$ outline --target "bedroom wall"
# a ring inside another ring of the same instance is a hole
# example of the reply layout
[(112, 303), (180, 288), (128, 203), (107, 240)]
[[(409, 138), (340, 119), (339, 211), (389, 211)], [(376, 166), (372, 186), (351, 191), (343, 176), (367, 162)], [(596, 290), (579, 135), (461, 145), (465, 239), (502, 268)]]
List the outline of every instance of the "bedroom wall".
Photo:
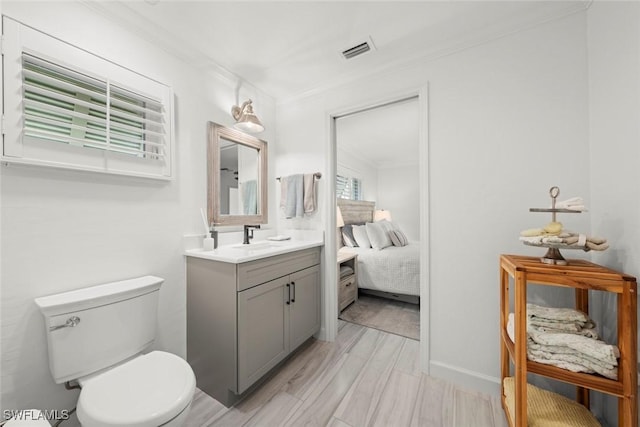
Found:
[[(330, 169), (326, 146), (330, 142), (328, 114), (363, 105), (369, 105), (415, 90), (428, 84), (429, 88), (429, 199), (430, 293), (429, 320), (431, 373), (457, 381), (469, 387), (497, 392), (499, 380), (498, 312), (499, 302), (498, 275), (498, 256), (502, 253), (540, 254), (540, 250), (521, 246), (517, 238), (520, 229), (544, 226), (549, 217), (528, 212), (529, 207), (548, 206), (548, 188), (557, 184), (566, 196), (589, 194), (589, 167), (586, 32), (586, 13), (580, 13), (430, 60), (423, 60), (306, 97), (279, 103), (277, 107), (278, 155), (276, 170), (304, 162), (311, 168)], [(589, 216), (583, 215), (566, 220), (573, 229), (589, 229)], [(309, 225), (324, 230), (329, 209)]]
[[(636, 2), (596, 2), (591, 5), (588, 14), (590, 139), (590, 166), (592, 234), (608, 238), (611, 248), (602, 253), (594, 253), (593, 261), (640, 278), (640, 196), (639, 192), (640, 172), (637, 165), (640, 158), (640, 74), (640, 4)], [(604, 320), (610, 337), (615, 332), (616, 299), (607, 296), (601, 296), (597, 314)], [(617, 407), (615, 400), (607, 397), (604, 404), (606, 418), (610, 425), (617, 425)]]
[[(362, 180), (363, 200), (370, 201), (376, 201), (378, 196), (378, 170), (372, 165), (350, 152), (340, 149), (338, 144), (337, 161), (337, 172), (343, 174), (360, 178)], [(338, 119), (337, 126), (337, 132), (339, 136), (340, 124)]]
[[(75, 406), (78, 394), (53, 383), (49, 369), (43, 319), (33, 301), (35, 297), (151, 273), (166, 279), (160, 293), (158, 335), (155, 347), (184, 356), (186, 351), (185, 280), (183, 249), (183, 234), (203, 234), (199, 208), (206, 207), (206, 122), (210, 120), (229, 125), (233, 122), (228, 110), (235, 101), (235, 82), (224, 76), (201, 70), (171, 54), (153, 41), (148, 41), (97, 12), (99, 5), (81, 2), (12, 2), (2, 1), (2, 12), (74, 44), (171, 85), (175, 93), (175, 178), (171, 183), (32, 167), (0, 166), (0, 281), (2, 366), (1, 373), (1, 409), (68, 409)], [(246, 86), (241, 89), (241, 97), (251, 96), (267, 131), (261, 135), (273, 149), (275, 104), (271, 98)], [(270, 191), (275, 190), (275, 179), (270, 179)]]
[(407, 164), (407, 165), (384, 168), (378, 168), (378, 190), (377, 207), (391, 211), (393, 220), (410, 240), (418, 241), (420, 234), (419, 214), (420, 210), (419, 177), (419, 168), (417, 164)]

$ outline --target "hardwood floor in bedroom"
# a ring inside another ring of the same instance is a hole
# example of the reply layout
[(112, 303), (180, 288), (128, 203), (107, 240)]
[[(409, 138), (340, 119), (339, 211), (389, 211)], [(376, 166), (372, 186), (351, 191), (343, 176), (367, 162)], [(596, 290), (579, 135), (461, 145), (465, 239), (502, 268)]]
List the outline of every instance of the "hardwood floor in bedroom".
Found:
[(227, 408), (197, 389), (186, 426), (234, 426), (292, 426), (309, 425), (343, 427), (373, 426), (468, 427), (507, 426), (498, 398), (462, 389), (442, 380), (432, 378), (421, 373), (419, 367), (419, 342), (414, 340), (346, 322), (340, 321), (339, 335), (334, 343), (311, 340), (278, 369), (257, 389), (234, 407)]

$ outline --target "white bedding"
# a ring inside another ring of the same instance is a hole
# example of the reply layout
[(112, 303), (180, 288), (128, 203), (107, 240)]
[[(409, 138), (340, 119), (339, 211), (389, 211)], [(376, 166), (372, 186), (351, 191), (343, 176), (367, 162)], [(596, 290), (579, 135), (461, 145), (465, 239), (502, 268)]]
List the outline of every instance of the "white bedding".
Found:
[(392, 246), (379, 250), (370, 248), (346, 247), (341, 248), (340, 252), (358, 253), (358, 287), (362, 288), (394, 293), (419, 296), (419, 242), (410, 242), (407, 246), (401, 247)]

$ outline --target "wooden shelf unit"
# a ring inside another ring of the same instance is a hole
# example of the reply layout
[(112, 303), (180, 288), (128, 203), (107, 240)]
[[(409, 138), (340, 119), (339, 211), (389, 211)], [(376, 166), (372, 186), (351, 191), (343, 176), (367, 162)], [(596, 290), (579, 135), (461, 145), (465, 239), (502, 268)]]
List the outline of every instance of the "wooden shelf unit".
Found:
[[(501, 338), (501, 379), (510, 376), (510, 361), (514, 366), (515, 394), (515, 414), (510, 414), (506, 406), (504, 386), (502, 380), (502, 404), (511, 426), (527, 427), (527, 398), (526, 393), (527, 373), (538, 374), (577, 386), (577, 401), (589, 409), (589, 390), (594, 390), (618, 397), (619, 426), (638, 427), (637, 376), (637, 285), (634, 277), (583, 260), (570, 260), (568, 265), (553, 265), (541, 263), (538, 257), (511, 255), (500, 255), (501, 308), (500, 312)], [(605, 291), (617, 294), (618, 345), (620, 352), (617, 381), (591, 374), (577, 373), (527, 360), (526, 299), (528, 283), (571, 288), (575, 289), (575, 308), (588, 314), (589, 290)], [(506, 331), (510, 306), (510, 278), (513, 278), (515, 343), (511, 341)]]

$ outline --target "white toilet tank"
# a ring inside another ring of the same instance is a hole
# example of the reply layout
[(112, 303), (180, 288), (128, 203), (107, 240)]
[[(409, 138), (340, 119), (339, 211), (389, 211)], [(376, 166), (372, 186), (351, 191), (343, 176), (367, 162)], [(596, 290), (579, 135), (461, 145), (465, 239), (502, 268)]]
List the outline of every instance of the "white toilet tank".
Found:
[(152, 276), (146, 276), (133, 279), (110, 283), (39, 298), (35, 300), (45, 318), (50, 370), (56, 383), (77, 379), (125, 360), (139, 353), (154, 342), (156, 331), (157, 309), (159, 289), (164, 279)]

